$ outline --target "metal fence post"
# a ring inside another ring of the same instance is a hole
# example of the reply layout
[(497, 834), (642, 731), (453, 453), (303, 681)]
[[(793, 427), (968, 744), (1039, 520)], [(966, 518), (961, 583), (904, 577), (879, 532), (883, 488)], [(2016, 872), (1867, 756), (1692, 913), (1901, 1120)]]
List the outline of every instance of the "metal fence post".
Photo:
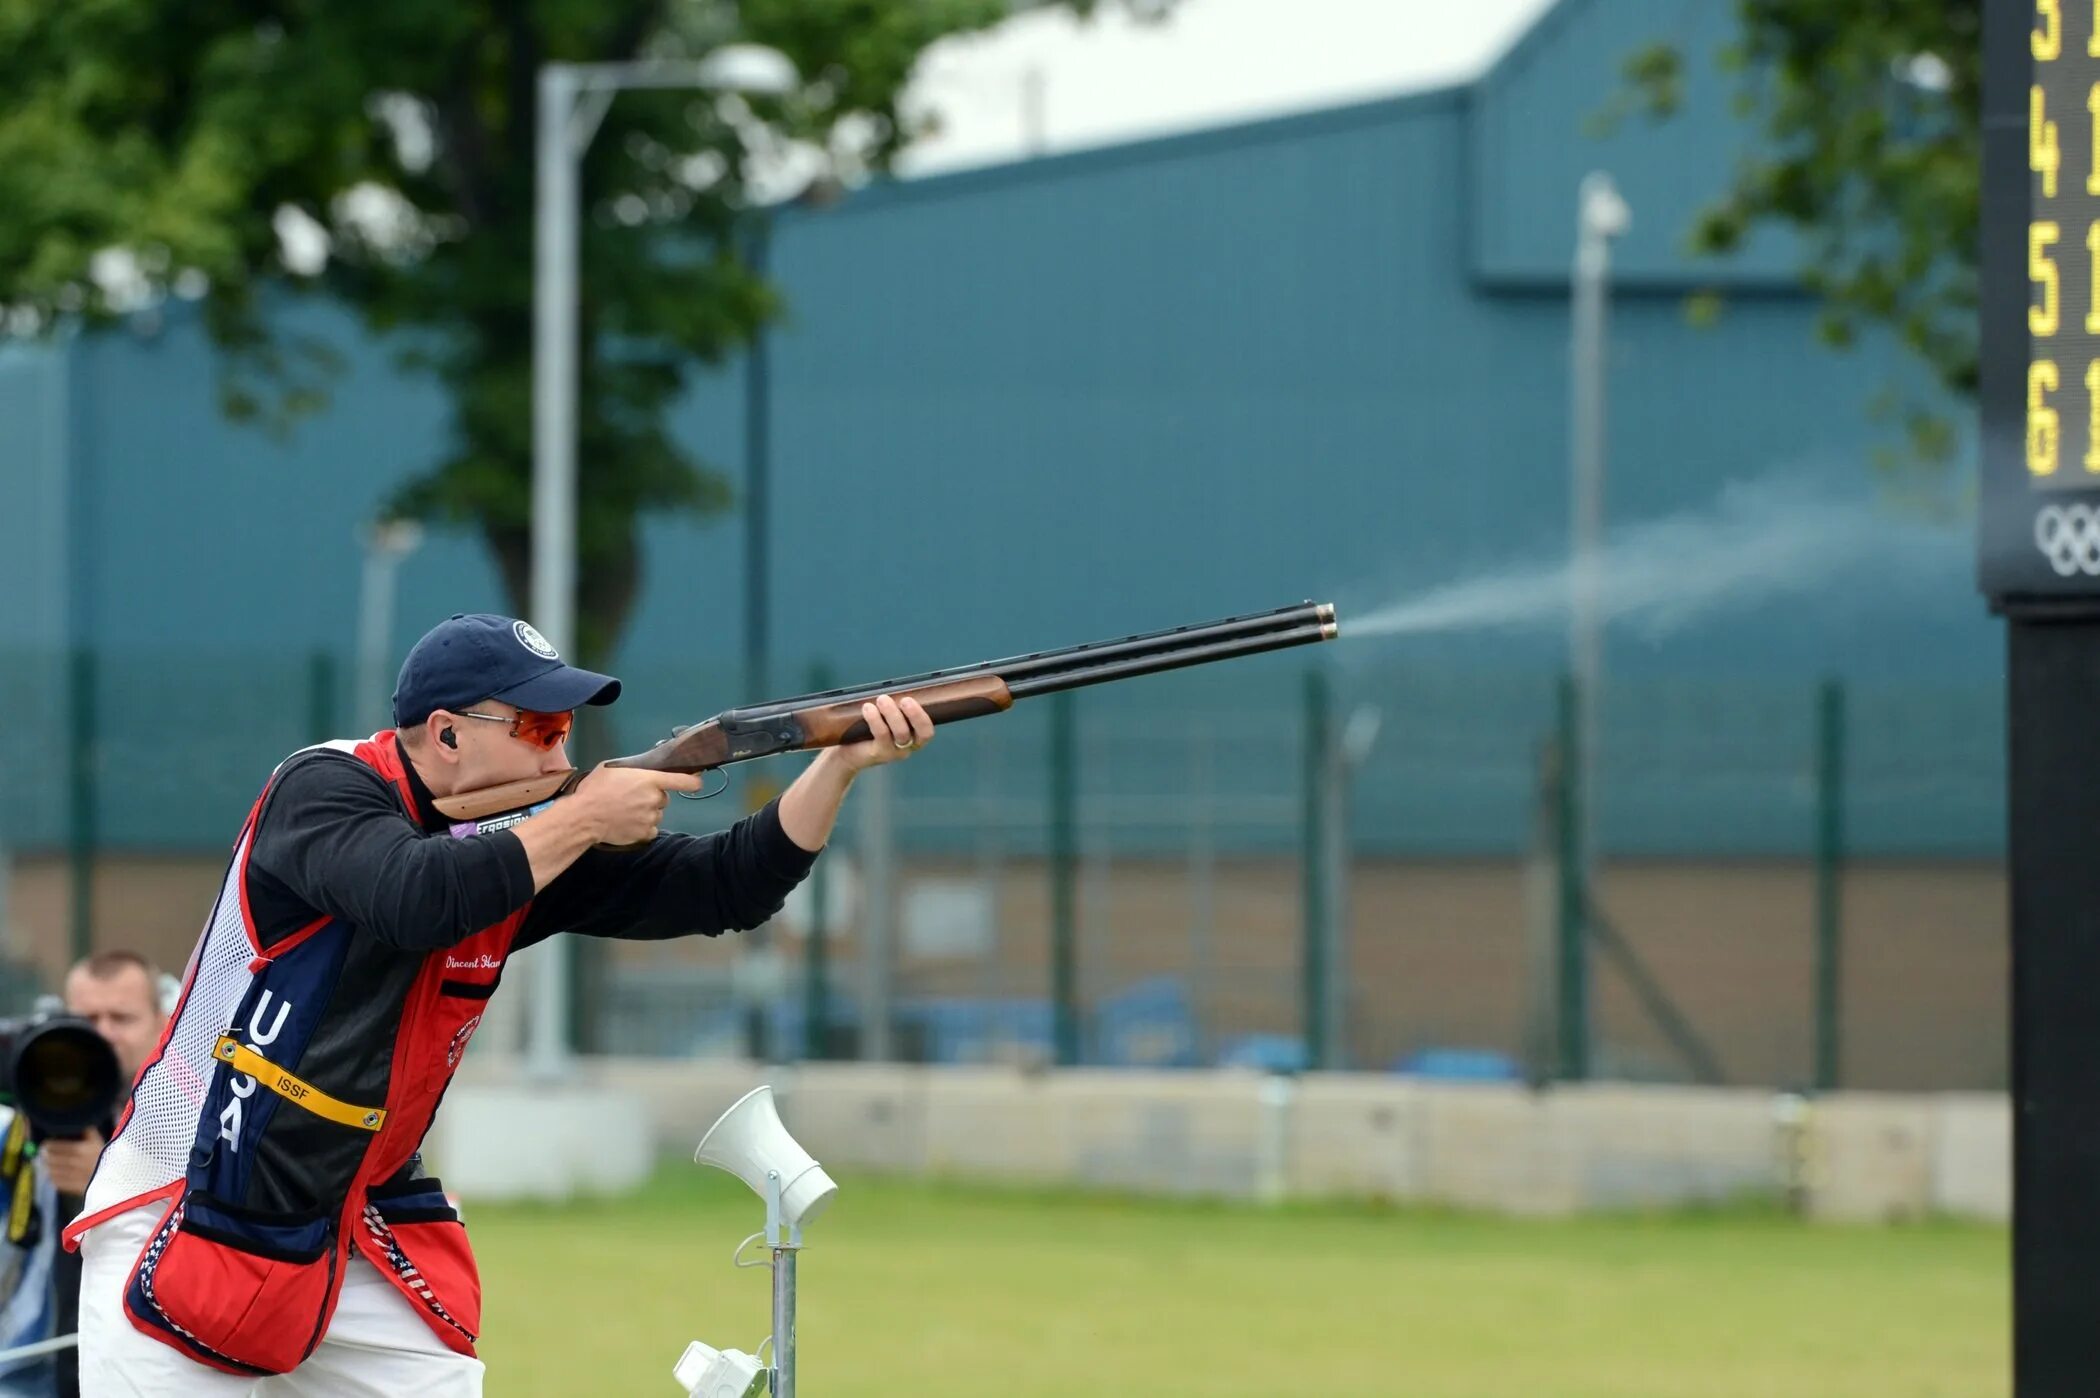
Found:
[(1818, 1090), (1827, 1091), (1838, 1087), (1841, 1071), (1841, 924), (1844, 853), (1843, 811), (1845, 779), (1845, 691), (1841, 682), (1831, 678), (1823, 683), (1818, 694), (1817, 771), (1815, 1014), (1814, 1081)]
[(1573, 675), (1563, 675), (1559, 683), (1557, 709), (1558, 747), (1561, 758), (1557, 821), (1559, 880), (1558, 915), (1558, 1078), (1569, 1081), (1584, 1081), (1589, 1075), (1589, 997), (1587, 949), (1591, 890), (1586, 886), (1580, 814), (1583, 809), (1581, 793), (1588, 774), (1584, 772), (1578, 736), (1581, 711)]
[(68, 757), (69, 785), (69, 861), (71, 912), (70, 938), (72, 958), (77, 961), (91, 953), (93, 938), (93, 879), (99, 820), (97, 782), (97, 658), (90, 647), (80, 646), (72, 652), (69, 691)]
[(1353, 711), (1345, 722), (1331, 703), (1326, 721), (1322, 829), (1324, 841), (1322, 869), (1326, 913), (1322, 963), (1323, 1044), (1322, 1066), (1336, 1072), (1349, 1066), (1348, 990), (1350, 958), (1350, 891), (1352, 844), (1350, 798), (1353, 768), (1368, 753), (1377, 721), (1364, 709)]
[(1559, 948), (1564, 918), (1564, 839), (1560, 828), (1565, 814), (1561, 791), (1564, 757), (1557, 733), (1540, 742), (1524, 876), (1526, 989), (1523, 1046), (1527, 1080), (1536, 1086), (1550, 1081), (1558, 1075)]
[(8, 844), (8, 835), (4, 825), (0, 825), (0, 938), (10, 938), (14, 935), (11, 919), (11, 888), (13, 873), (13, 855)]
[(976, 813), (973, 843), (976, 875), (985, 897), (988, 914), (985, 954), (979, 959), (979, 992), (989, 1001), (1008, 993), (1002, 923), (1004, 870), (1009, 812), (1002, 797), (1004, 740), (1007, 729), (994, 725), (983, 732), (975, 748), (974, 783)]
[(1327, 1066), (1327, 1034), (1326, 959), (1331, 899), (1327, 885), (1326, 830), (1328, 812), (1324, 789), (1327, 777), (1330, 720), (1326, 678), (1316, 666), (1305, 673), (1303, 720), (1303, 776), (1304, 804), (1301, 833), (1301, 868), (1303, 911), (1301, 962), (1301, 1010), (1305, 1063), (1311, 1070)]
[(1055, 1060), (1060, 1066), (1076, 1066), (1080, 1060), (1076, 943), (1076, 792), (1077, 783), (1076, 702), (1070, 690), (1050, 696), (1049, 848), (1048, 871), (1050, 880), (1052, 1001)]
[(1215, 829), (1216, 784), (1213, 775), (1215, 738), (1208, 721), (1198, 716), (1189, 723), (1188, 736), (1192, 766), (1189, 783), (1196, 807), (1190, 826), (1190, 967), (1189, 974), (1193, 1048), (1197, 1062), (1210, 1063), (1215, 1041), (1211, 1013), (1212, 999), (1216, 984), (1214, 947), (1216, 923), (1216, 838)]
[(337, 688), (335, 656), (324, 648), (311, 653), (308, 674), (308, 735), (313, 743), (323, 742), (335, 736), (335, 704)]
[(896, 842), (893, 771), (879, 765), (865, 772), (858, 780), (855, 828), (861, 861), (864, 911), (861, 922), (861, 958), (862, 963), (860, 1057), (867, 1061), (886, 1061), (894, 1057), (893, 1038), (898, 851)]
[[(805, 963), (803, 1021), (804, 1034), (803, 1057), (807, 1062), (824, 1059), (828, 1024), (827, 944), (828, 930), (828, 858), (819, 857), (812, 868), (810, 881), (811, 909), (805, 939)], [(829, 668), (820, 661), (811, 668), (810, 687), (812, 692), (827, 690), (832, 686)]]

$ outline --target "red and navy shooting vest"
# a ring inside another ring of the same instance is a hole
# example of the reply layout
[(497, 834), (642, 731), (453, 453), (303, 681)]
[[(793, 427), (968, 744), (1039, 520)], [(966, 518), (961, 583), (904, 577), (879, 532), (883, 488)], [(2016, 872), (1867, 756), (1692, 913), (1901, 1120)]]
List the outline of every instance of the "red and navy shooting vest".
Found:
[[(248, 858), (269, 785), (243, 824), (219, 897), (185, 973), (181, 998), (106, 1150), (67, 1243), (114, 1214), (157, 1203), (160, 1220), (132, 1270), (124, 1305), (134, 1327), (209, 1366), (240, 1374), (287, 1373), (309, 1356), (327, 1331), (353, 1247), (398, 1287), (446, 1345), (471, 1355), (480, 1321), (480, 1283), (464, 1228), (437, 1181), (419, 1174), (416, 1152), (503, 969), (526, 907), (440, 951), (393, 948), (328, 915), (296, 928), (257, 928), (248, 908)], [(337, 742), (294, 754), (272, 774), (272, 786), (293, 762), (355, 758), (384, 777), (413, 821), (417, 807), (391, 730), (361, 742)]]

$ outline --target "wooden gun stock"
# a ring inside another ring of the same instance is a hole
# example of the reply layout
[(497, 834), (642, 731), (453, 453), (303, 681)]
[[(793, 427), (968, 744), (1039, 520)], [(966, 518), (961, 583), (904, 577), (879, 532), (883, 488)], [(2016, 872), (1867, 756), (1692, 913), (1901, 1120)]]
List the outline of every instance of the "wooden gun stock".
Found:
[[(936, 725), (991, 715), (1011, 709), (1014, 699), (1005, 682), (995, 675), (901, 691), (892, 697), (917, 699)], [(793, 714), (802, 730), (806, 746), (814, 748), (853, 743), (870, 737), (869, 728), (860, 711), (863, 700), (845, 700)]]
[[(783, 712), (764, 727), (749, 725), (731, 729), (720, 715), (640, 753), (608, 760), (607, 766), (692, 774), (779, 752), (812, 750), (864, 741), (870, 732), (860, 712), (861, 700), (845, 700)], [(533, 806), (569, 792), (584, 774), (572, 769), (436, 800), (438, 811), (457, 821), (472, 821)], [(1014, 698), (997, 675), (894, 691), (893, 698), (917, 698), (936, 725), (1003, 712), (1011, 707)]]

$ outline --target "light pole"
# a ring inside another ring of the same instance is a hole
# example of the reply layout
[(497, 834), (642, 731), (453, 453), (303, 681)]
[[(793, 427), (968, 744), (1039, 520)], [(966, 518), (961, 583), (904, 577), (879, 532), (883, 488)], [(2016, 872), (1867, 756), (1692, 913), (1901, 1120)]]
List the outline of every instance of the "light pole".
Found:
[(1571, 422), (1570, 659), (1576, 708), (1570, 770), (1576, 782), (1576, 858), (1580, 898), (1572, 930), (1575, 946), (1563, 949), (1562, 1013), (1573, 1022), (1562, 1024), (1563, 1075), (1587, 1077), (1589, 1025), (1587, 958), (1597, 860), (1595, 821), (1602, 672), (1603, 568), (1600, 555), (1605, 475), (1606, 341), (1611, 240), (1627, 231), (1631, 215), (1609, 174), (1595, 170), (1583, 177), (1578, 194), (1578, 237), (1574, 264), (1571, 357)]
[(388, 664), (395, 611), (396, 575), (400, 562), (422, 543), (422, 527), (415, 522), (392, 520), (373, 523), (363, 531), (364, 554), (360, 588), (353, 726), (358, 732), (371, 732), (392, 725)]
[[(766, 329), (761, 325), (753, 331), (746, 362), (745, 391), (745, 483), (744, 690), (756, 704), (769, 693), (770, 646), (768, 582), (770, 574), (769, 545), (770, 534), (771, 416), (770, 354)], [(769, 274), (772, 233), (770, 212), (760, 211), (749, 238), (748, 262), (753, 273), (762, 279)], [(772, 795), (772, 782), (748, 781), (748, 794)]]
[[(769, 330), (761, 323), (752, 332), (746, 362), (744, 409), (745, 474), (744, 515), (744, 547), (743, 688), (751, 702), (757, 702), (772, 690), (769, 616), (771, 453), (771, 420), (772, 402)], [(770, 275), (775, 216), (780, 207), (820, 209), (836, 201), (842, 191), (835, 180), (821, 175), (805, 183), (799, 192), (754, 210), (746, 240), (748, 268), (761, 280)], [(748, 808), (755, 811), (779, 791), (765, 778), (746, 776)]]
[[(727, 44), (700, 60), (543, 65), (538, 75), (533, 366), (532, 622), (556, 650), (569, 651), (574, 646), (579, 199), (580, 164), (611, 101), (623, 89), (697, 89), (773, 93), (792, 91), (799, 79), (790, 60), (773, 49)], [(551, 1079), (567, 1072), (568, 947), (555, 942), (534, 971), (527, 1068), (536, 1076)]]

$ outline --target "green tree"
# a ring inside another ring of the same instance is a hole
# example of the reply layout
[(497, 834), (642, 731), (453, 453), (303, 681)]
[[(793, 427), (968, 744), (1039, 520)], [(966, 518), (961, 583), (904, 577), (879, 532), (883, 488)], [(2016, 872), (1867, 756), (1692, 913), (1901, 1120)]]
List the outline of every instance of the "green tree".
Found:
[[(1822, 301), (1821, 333), (1832, 344), (1850, 344), (1861, 322), (1889, 324), (1949, 389), (1972, 395), (1976, 388), (1982, 0), (1737, 0), (1740, 35), (1717, 57), (1738, 78), (1737, 111), (1759, 123), (1766, 139), (1689, 230), (1697, 252), (1719, 255), (1733, 251), (1762, 223), (1786, 224), (1807, 232), (1813, 259), (1803, 275)], [(1631, 102), (1659, 120), (1681, 104), (1686, 55), (1670, 44), (1656, 44), (1631, 55), (1624, 67)], [(1913, 455), (1925, 461), (1945, 461), (1956, 443), (1951, 423), (1923, 406), (1889, 398), (1880, 406), (1901, 413)]]
[[(528, 592), (536, 70), (545, 62), (703, 56), (732, 41), (767, 45), (788, 56), (802, 77), (795, 92), (760, 99), (686, 91), (626, 93), (610, 106), (582, 168), (578, 651), (587, 662), (606, 657), (636, 600), (644, 513), (722, 509), (729, 489), (668, 436), (663, 413), (696, 365), (721, 362), (780, 309), (741, 251), (755, 163), (788, 150), (820, 170), (881, 171), (913, 134), (898, 102), (915, 63), (932, 42), (1006, 18), (1010, 0), (356, 0), (0, 0), (0, 330), (33, 335), (66, 320), (97, 323), (162, 294), (196, 298), (229, 367), (222, 394), (229, 413), (281, 424), (324, 399), (332, 360), (327, 346), (274, 333), (264, 303), (288, 289), (337, 299), (374, 331), (398, 332), (404, 361), (441, 379), (453, 402), (453, 432), (440, 460), (394, 499), (397, 514), (479, 531), (521, 612)], [(311, 248), (325, 235), (325, 261), (299, 258), (300, 230)]]

